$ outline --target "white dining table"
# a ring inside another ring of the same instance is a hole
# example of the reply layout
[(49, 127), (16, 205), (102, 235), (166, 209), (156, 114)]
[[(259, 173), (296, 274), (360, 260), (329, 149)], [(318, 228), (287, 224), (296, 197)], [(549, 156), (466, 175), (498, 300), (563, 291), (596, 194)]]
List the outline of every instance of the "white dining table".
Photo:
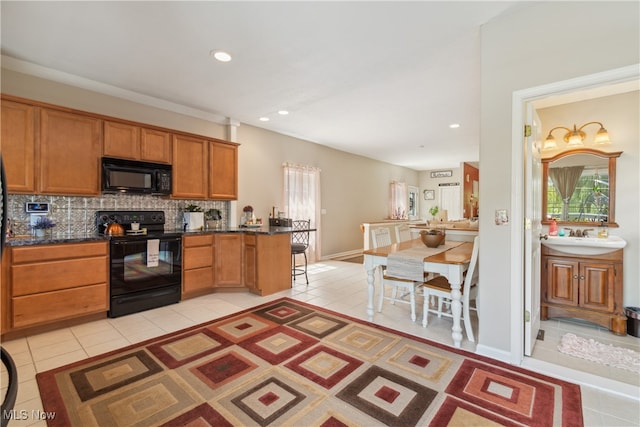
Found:
[[(424, 272), (437, 273), (446, 277), (450, 284), (452, 293), (452, 301), (451, 308), (453, 317), (452, 338), (455, 347), (460, 347), (462, 339), (461, 316), (462, 312), (461, 295), (460, 291), (464, 278), (464, 272), (469, 268), (473, 246), (473, 242), (464, 242), (457, 246), (439, 253), (424, 258)], [(364, 265), (367, 272), (368, 293), (367, 314), (369, 321), (373, 321), (374, 315), (375, 280), (376, 270), (387, 265), (387, 258), (391, 254), (410, 249), (424, 247), (424, 243), (419, 239), (414, 239), (409, 241), (394, 244), (364, 251)], [(379, 292), (383, 291), (382, 284), (379, 284)]]

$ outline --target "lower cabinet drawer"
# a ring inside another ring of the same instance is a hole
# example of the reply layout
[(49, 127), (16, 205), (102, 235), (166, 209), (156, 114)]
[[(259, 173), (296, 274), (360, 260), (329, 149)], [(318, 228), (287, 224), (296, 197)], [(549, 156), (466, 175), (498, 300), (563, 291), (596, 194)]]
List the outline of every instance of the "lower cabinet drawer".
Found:
[(108, 263), (106, 255), (101, 257), (85, 258), (14, 265), (11, 272), (12, 292), (13, 297), (78, 287), (90, 284), (102, 283), (108, 281)]
[(192, 247), (184, 249), (183, 268), (186, 270), (198, 268), (209, 267), (213, 265), (213, 246), (202, 246), (200, 247)]
[(184, 279), (183, 284), (183, 293), (187, 293), (192, 291), (209, 288), (212, 288), (214, 280), (213, 275), (213, 270), (212, 266), (207, 268), (203, 268), (190, 270), (185, 270), (183, 274)]
[(185, 236), (183, 239), (184, 247), (186, 248), (200, 246), (213, 246), (213, 234), (206, 234), (208, 235)]
[(12, 298), (12, 326), (16, 328), (40, 324), (62, 319), (107, 311), (109, 307), (108, 300), (108, 287), (106, 283), (81, 287)]

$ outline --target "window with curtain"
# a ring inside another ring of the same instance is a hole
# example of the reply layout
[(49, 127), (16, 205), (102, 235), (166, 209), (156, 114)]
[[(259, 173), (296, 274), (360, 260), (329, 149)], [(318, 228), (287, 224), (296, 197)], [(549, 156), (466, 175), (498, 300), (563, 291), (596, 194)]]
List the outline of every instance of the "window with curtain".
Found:
[(408, 187), (406, 183), (393, 181), (390, 183), (389, 204), (389, 219), (408, 219), (408, 209), (407, 205), (408, 197)]
[(284, 210), (288, 218), (295, 220), (311, 219), (310, 227), (317, 230), (310, 233), (310, 237), (309, 248), (307, 254), (309, 262), (315, 262), (320, 252), (320, 240), (318, 237), (320, 230), (320, 208), (321, 204), (320, 193), (320, 169), (315, 167), (288, 163), (283, 163), (284, 177)]
[(563, 221), (608, 221), (609, 192), (609, 179), (607, 171), (600, 173), (598, 168), (578, 166), (579, 167), (550, 168), (548, 176), (547, 207), (547, 217)]

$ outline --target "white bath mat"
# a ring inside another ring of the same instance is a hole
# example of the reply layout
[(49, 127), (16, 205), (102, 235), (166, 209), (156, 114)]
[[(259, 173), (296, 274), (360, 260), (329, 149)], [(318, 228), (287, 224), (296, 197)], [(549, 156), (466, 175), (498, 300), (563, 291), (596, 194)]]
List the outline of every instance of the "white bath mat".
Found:
[(640, 353), (632, 350), (601, 343), (591, 339), (582, 338), (570, 333), (566, 333), (562, 338), (558, 350), (563, 353), (598, 363), (635, 372), (640, 374)]

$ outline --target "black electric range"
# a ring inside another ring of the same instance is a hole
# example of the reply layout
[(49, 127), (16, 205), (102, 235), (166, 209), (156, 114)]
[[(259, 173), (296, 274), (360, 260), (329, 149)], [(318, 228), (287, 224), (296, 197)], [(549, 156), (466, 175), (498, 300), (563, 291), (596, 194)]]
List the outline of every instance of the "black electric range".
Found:
[[(96, 222), (99, 234), (104, 234), (108, 224), (116, 222), (123, 226), (125, 233), (119, 236), (110, 236), (110, 308), (108, 313), (109, 317), (116, 317), (179, 302), (181, 295), (182, 256), (181, 251), (181, 232), (164, 232), (165, 216), (164, 211), (97, 211)], [(131, 223), (139, 223), (139, 230), (131, 230)]]

